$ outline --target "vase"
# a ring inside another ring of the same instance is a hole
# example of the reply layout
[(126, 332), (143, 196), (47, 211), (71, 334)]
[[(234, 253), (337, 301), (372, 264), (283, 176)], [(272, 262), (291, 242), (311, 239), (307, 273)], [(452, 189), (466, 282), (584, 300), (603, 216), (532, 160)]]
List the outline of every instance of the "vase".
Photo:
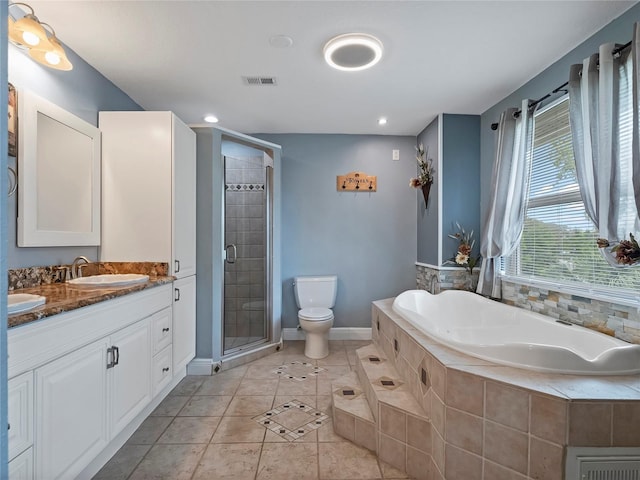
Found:
[(429, 182), (421, 187), (423, 195), (425, 202), (425, 207), (429, 206), (428, 205), (428, 201), (430, 190), (432, 183), (433, 182)]

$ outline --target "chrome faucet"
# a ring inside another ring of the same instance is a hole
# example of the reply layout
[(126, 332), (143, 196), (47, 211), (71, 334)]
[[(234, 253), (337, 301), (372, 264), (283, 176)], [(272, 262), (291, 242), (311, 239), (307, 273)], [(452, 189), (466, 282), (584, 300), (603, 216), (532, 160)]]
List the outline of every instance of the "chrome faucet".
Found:
[(83, 256), (77, 256), (74, 260), (71, 266), (71, 279), (80, 278), (82, 275), (82, 267), (91, 263), (91, 262), (87, 257)]

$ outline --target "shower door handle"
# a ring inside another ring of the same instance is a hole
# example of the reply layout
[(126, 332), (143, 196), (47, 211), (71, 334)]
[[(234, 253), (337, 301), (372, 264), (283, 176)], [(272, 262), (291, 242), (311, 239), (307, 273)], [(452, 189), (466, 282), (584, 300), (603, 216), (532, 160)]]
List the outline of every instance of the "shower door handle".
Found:
[[(235, 244), (227, 244), (225, 248), (226, 258), (227, 259), (225, 259), (227, 263), (232, 264), (236, 262), (237, 256), (237, 249)], [(232, 256), (229, 255), (229, 250), (230, 248), (232, 252)]]

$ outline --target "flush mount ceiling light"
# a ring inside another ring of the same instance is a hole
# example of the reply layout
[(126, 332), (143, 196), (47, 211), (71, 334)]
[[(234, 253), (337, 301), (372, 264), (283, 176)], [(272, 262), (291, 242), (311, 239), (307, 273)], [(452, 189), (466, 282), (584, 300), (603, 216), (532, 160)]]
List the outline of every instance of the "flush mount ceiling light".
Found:
[(204, 121), (208, 123), (218, 123), (219, 120), (216, 116), (212, 115), (207, 115), (204, 117)]
[(49, 25), (40, 21), (34, 14), (33, 8), (26, 4), (22, 3), (13, 3), (8, 6), (11, 7), (19, 5), (31, 10), (19, 19), (8, 15), (8, 38), (15, 45), (19, 47), (28, 49), (29, 56), (38, 62), (48, 67), (60, 70), (71, 70), (73, 67), (67, 56), (52, 27)]
[(325, 44), (323, 51), (325, 61), (334, 68), (344, 71), (359, 71), (369, 68), (378, 63), (382, 56), (383, 50), (382, 42), (375, 37), (367, 34), (359, 33), (349, 33), (334, 37)]
[(383, 125), (387, 124), (387, 119), (384, 117), (382, 117), (378, 119), (378, 125)]

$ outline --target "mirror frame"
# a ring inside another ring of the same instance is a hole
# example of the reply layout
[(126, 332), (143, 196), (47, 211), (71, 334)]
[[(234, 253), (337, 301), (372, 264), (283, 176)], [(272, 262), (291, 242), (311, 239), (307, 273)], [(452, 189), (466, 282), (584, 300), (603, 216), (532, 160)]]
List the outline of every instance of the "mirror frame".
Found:
[[(18, 118), (20, 127), (18, 134), (18, 200), (17, 243), (19, 247), (74, 246), (100, 246), (101, 174), (101, 144), (100, 129), (45, 99), (40, 97), (25, 89), (19, 89)], [(39, 113), (45, 115), (91, 138), (91, 178), (87, 179), (91, 184), (90, 230), (81, 232), (48, 230), (38, 230), (37, 173), (38, 150), (37, 129)]]

